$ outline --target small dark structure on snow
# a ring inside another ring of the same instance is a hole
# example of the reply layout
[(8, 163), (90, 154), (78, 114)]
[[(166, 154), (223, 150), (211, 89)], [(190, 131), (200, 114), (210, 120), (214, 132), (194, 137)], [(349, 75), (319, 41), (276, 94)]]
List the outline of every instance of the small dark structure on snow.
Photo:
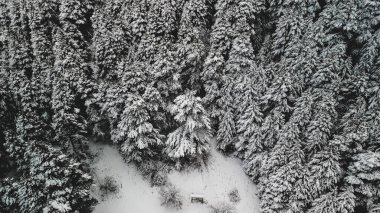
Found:
[(205, 203), (205, 200), (203, 195), (197, 194), (192, 194), (190, 195), (191, 203), (203, 203), (201, 204)]

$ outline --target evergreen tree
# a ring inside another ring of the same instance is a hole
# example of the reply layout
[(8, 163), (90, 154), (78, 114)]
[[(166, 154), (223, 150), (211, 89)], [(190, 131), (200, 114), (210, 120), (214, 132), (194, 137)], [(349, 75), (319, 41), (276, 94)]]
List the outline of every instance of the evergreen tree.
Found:
[[(0, 78), (0, 84), (3, 86), (0, 86), (0, 175), (1, 173), (0, 178), (1, 178), (11, 169), (11, 165), (10, 161), (9, 154), (6, 149), (6, 144), (5, 146), (6, 140), (6, 132), (10, 127), (11, 129), (11, 124), (8, 122), (14, 119), (15, 113), (15, 104), (12, 99), (11, 94), (9, 91), (9, 88), (7, 88), (7, 84), (4, 81), (5, 78)], [(1, 74), (0, 74), (1, 77), (3, 75)]]
[(194, 91), (189, 91), (183, 95), (178, 96), (174, 101), (174, 104), (170, 108), (171, 113), (176, 116), (173, 118), (179, 123), (179, 127), (176, 130), (169, 134), (166, 143), (166, 151), (170, 157), (180, 160), (186, 158), (196, 158), (198, 160), (208, 154), (210, 147), (211, 132), (210, 119), (202, 104), (200, 97), (196, 97)]
[(354, 212), (355, 202), (354, 195), (349, 191), (338, 193), (335, 191), (324, 195), (317, 199), (316, 200), (312, 207), (308, 212), (309, 213), (326, 212), (338, 213), (339, 212)]
[(178, 57), (179, 68), (179, 72), (181, 80), (181, 87), (199, 90), (201, 89), (201, 74), (203, 67), (203, 63), (206, 57), (208, 45), (207, 37), (208, 29), (207, 27), (211, 24), (209, 19), (211, 6), (208, 4), (208, 0), (193, 0), (185, 2), (180, 22), (180, 27), (178, 33), (178, 44), (176, 57)]
[(32, 65), (33, 75), (33, 80), (36, 84), (36, 101), (39, 106), (39, 109), (36, 115), (42, 120), (41, 127), (49, 138), (52, 133), (50, 124), (51, 120), (51, 97), (54, 63), (52, 39), (51, 31), (54, 25), (52, 18), (58, 6), (53, 1), (46, 1), (44, 2), (30, 2), (28, 7), (31, 12), (28, 15), (30, 22), (31, 45), (33, 49), (33, 61)]
[(229, 21), (234, 14), (235, 10), (234, 12), (231, 7), (236, 5), (228, 1), (222, 0), (216, 2), (215, 6), (215, 21), (210, 34), (210, 49), (204, 63), (204, 68), (201, 75), (203, 80), (206, 94), (204, 100), (212, 118), (216, 118), (220, 116), (220, 111), (219, 106), (215, 105), (215, 102), (220, 98), (221, 94), (220, 88), (221, 86), (222, 75), (221, 71), (224, 69), (226, 60), (228, 59), (228, 53), (231, 47), (231, 43), (233, 38), (233, 30), (232, 23)]
[(127, 54), (129, 45), (132, 38), (131, 32), (124, 17), (129, 12), (128, 9), (131, 6), (129, 2), (124, 2), (117, 0), (112, 1), (101, 1), (95, 6), (94, 13), (91, 18), (94, 34), (92, 39), (93, 43), (91, 48), (94, 50), (97, 69), (94, 70), (94, 74), (96, 78), (112, 80), (115, 81), (117, 78), (117, 71), (118, 65), (123, 57)]
[(94, 200), (90, 197), (89, 188), (92, 182), (92, 178), (83, 169), (83, 165), (74, 161), (59, 151), (46, 144), (30, 141), (24, 157), (30, 170), (23, 171), (22, 175), (18, 179), (14, 178), (7, 178), (0, 183), (0, 189), (1, 193), (0, 200), (0, 205), (5, 211), (30, 212), (64, 212), (77, 211), (84, 212), (89, 211), (94, 203)]
[(369, 210), (375, 209), (380, 205), (380, 201), (378, 196), (379, 190), (378, 186), (379, 182), (379, 158), (380, 156), (378, 152), (373, 152), (369, 151), (364, 153), (358, 154), (353, 157), (353, 162), (349, 165), (348, 170), (348, 174), (346, 178), (347, 183), (352, 186), (355, 192), (360, 196), (364, 196), (366, 198), (360, 200), (366, 201), (358, 203), (365, 207)]
[(59, 7), (60, 14), (58, 18), (62, 28), (56, 28), (53, 36), (54, 46), (54, 53), (56, 56), (54, 82), (52, 98), (52, 107), (54, 112), (53, 119), (53, 128), (56, 134), (55, 140), (60, 143), (68, 150), (72, 152), (76, 152), (80, 157), (85, 151), (84, 137), (86, 130), (86, 123), (83, 117), (84, 109), (84, 100), (90, 91), (90, 85), (87, 80), (90, 75), (91, 70), (87, 63), (89, 58), (86, 40), (89, 32), (83, 31), (89, 23), (89, 14), (92, 9), (90, 2), (86, 1), (67, 0), (60, 2)]
[(0, 37), (0, 99), (0, 163), (0, 174), (1, 172), (0, 179), (7, 172), (10, 166), (8, 156), (8, 154), (4, 145), (6, 141), (5, 140), (5, 131), (9, 123), (5, 122), (12, 120), (12, 115), (14, 110), (11, 109), (11, 101), (12, 95), (10, 91), (9, 86), (6, 80), (9, 73), (8, 71), (9, 65), (8, 57), (9, 57), (7, 36), (9, 24), (10, 21), (8, 15), (8, 8), (5, 1), (0, 1)]
[[(176, 5), (181, 3), (181, 1), (161, 0), (163, 1), (152, 1), (146, 2), (148, 9), (145, 19), (147, 23), (146, 27), (146, 31), (140, 42), (138, 46), (138, 51), (135, 56), (137, 60), (149, 62), (153, 62), (157, 61), (156, 54), (160, 53), (161, 50), (169, 49), (167, 45), (169, 45), (174, 42), (177, 36), (176, 13)], [(141, 1), (141, 3), (145, 1)]]
[(142, 163), (146, 159), (151, 159), (154, 155), (156, 150), (162, 143), (162, 137), (159, 133), (157, 127), (153, 126), (152, 121), (150, 116), (150, 112), (158, 110), (155, 102), (158, 94), (153, 88), (148, 88), (142, 98), (136, 95), (130, 94), (127, 99), (124, 111), (121, 113), (120, 121), (117, 126), (117, 134), (113, 135), (113, 140), (121, 143), (121, 150), (128, 162), (131, 161), (138, 163)]

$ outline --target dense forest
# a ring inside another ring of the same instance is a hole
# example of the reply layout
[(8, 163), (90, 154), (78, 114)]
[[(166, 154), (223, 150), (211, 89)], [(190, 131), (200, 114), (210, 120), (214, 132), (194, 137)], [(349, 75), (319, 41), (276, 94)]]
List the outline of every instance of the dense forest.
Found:
[(96, 138), (117, 144), (126, 161), (153, 170), (159, 161), (179, 169), (206, 162), (211, 138), (216, 138), (219, 150), (228, 155), (235, 155), (242, 159), (244, 169), (258, 187), (262, 213), (288, 212), (329, 213), (380, 212), (380, 2), (375, 0), (0, 0), (0, 212), (90, 212), (96, 201), (90, 196), (90, 187), (93, 181), (88, 168), (88, 141)]

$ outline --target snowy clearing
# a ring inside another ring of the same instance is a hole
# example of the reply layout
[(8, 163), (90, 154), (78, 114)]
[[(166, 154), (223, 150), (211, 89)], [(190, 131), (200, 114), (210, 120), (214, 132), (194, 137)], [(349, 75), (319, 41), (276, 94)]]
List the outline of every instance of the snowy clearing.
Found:
[[(125, 163), (115, 147), (106, 144), (90, 143), (91, 151), (98, 154), (97, 158), (92, 166), (95, 172), (95, 180), (97, 185), (105, 176), (113, 176), (120, 188), (118, 194), (110, 196), (104, 200), (99, 196), (99, 190), (94, 190), (94, 195), (100, 200), (99, 204), (95, 207), (94, 213), (163, 213), (174, 212), (183, 213), (206, 213), (210, 212), (210, 205), (216, 205), (222, 202), (228, 203), (235, 207), (237, 213), (259, 213), (259, 201), (256, 195), (256, 190), (255, 186), (244, 172), (238, 159), (226, 157), (213, 149), (206, 168), (201, 171), (196, 170), (187, 172), (180, 172), (174, 171), (169, 174), (169, 182), (176, 186), (179, 190), (182, 197), (183, 206), (181, 210), (171, 210), (161, 206), (158, 190), (158, 187), (151, 187), (149, 182), (145, 180), (133, 165)], [(190, 202), (190, 194), (197, 194), (204, 195), (207, 204), (193, 203)], [(235, 203), (230, 202), (228, 195), (233, 189), (237, 189), (241, 200)]]

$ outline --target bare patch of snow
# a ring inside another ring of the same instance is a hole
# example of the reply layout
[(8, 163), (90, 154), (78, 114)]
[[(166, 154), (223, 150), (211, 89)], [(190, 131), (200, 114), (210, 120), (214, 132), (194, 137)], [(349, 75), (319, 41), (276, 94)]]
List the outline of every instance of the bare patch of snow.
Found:
[(118, 151), (115, 147), (103, 144), (96, 144), (90, 143), (93, 153), (98, 153), (97, 161), (92, 165), (95, 170), (95, 180), (97, 185), (107, 176), (113, 176), (119, 186), (119, 192), (114, 196), (107, 197), (103, 202), (100, 196), (100, 192), (96, 190), (95, 194), (100, 202), (94, 209), (94, 213), (150, 213), (154, 212), (159, 213), (165, 213), (165, 208), (160, 206), (160, 202), (158, 192), (156, 188), (152, 188), (147, 180), (146, 180), (140, 175), (135, 166), (125, 163)]
[[(257, 190), (255, 186), (244, 172), (242, 168), (241, 163), (237, 158), (229, 158), (218, 152), (217, 152), (214, 146), (211, 150), (211, 154), (206, 168), (201, 171), (179, 172), (172, 172), (169, 176), (169, 181), (175, 185), (179, 189), (181, 194), (185, 199), (183, 202), (183, 211), (180, 213), (209, 213), (210, 209), (207, 205), (199, 204), (194, 204), (190, 202), (190, 194), (203, 194), (208, 205), (215, 206), (224, 202), (229, 203), (233, 206), (235, 206), (238, 213), (259, 213), (259, 201), (256, 195)], [(238, 190), (241, 200), (235, 204), (230, 201), (229, 194), (232, 190)]]
[[(170, 212), (177, 213), (207, 213), (211, 212), (210, 205), (216, 205), (223, 202), (228, 203), (235, 207), (238, 213), (259, 213), (259, 201), (256, 195), (256, 188), (242, 169), (241, 163), (238, 159), (226, 157), (213, 148), (206, 169), (183, 172), (173, 171), (168, 176), (169, 182), (173, 184), (181, 193), (183, 205), (181, 210), (170, 210), (160, 205), (159, 188), (151, 186), (149, 182), (145, 180), (133, 165), (125, 163), (115, 147), (104, 144), (89, 143), (93, 153), (98, 153), (98, 157), (92, 166), (94, 170), (96, 184), (99, 184), (104, 177), (109, 176), (114, 177), (120, 188), (117, 194), (109, 197), (102, 201), (99, 190), (94, 190), (94, 194), (100, 201), (93, 211), (96, 213), (166, 213)], [(190, 198), (190, 194), (199, 194), (205, 197), (207, 204), (195, 203), (191, 203)], [(234, 189), (238, 190), (241, 200), (236, 203), (230, 202), (228, 194)]]

